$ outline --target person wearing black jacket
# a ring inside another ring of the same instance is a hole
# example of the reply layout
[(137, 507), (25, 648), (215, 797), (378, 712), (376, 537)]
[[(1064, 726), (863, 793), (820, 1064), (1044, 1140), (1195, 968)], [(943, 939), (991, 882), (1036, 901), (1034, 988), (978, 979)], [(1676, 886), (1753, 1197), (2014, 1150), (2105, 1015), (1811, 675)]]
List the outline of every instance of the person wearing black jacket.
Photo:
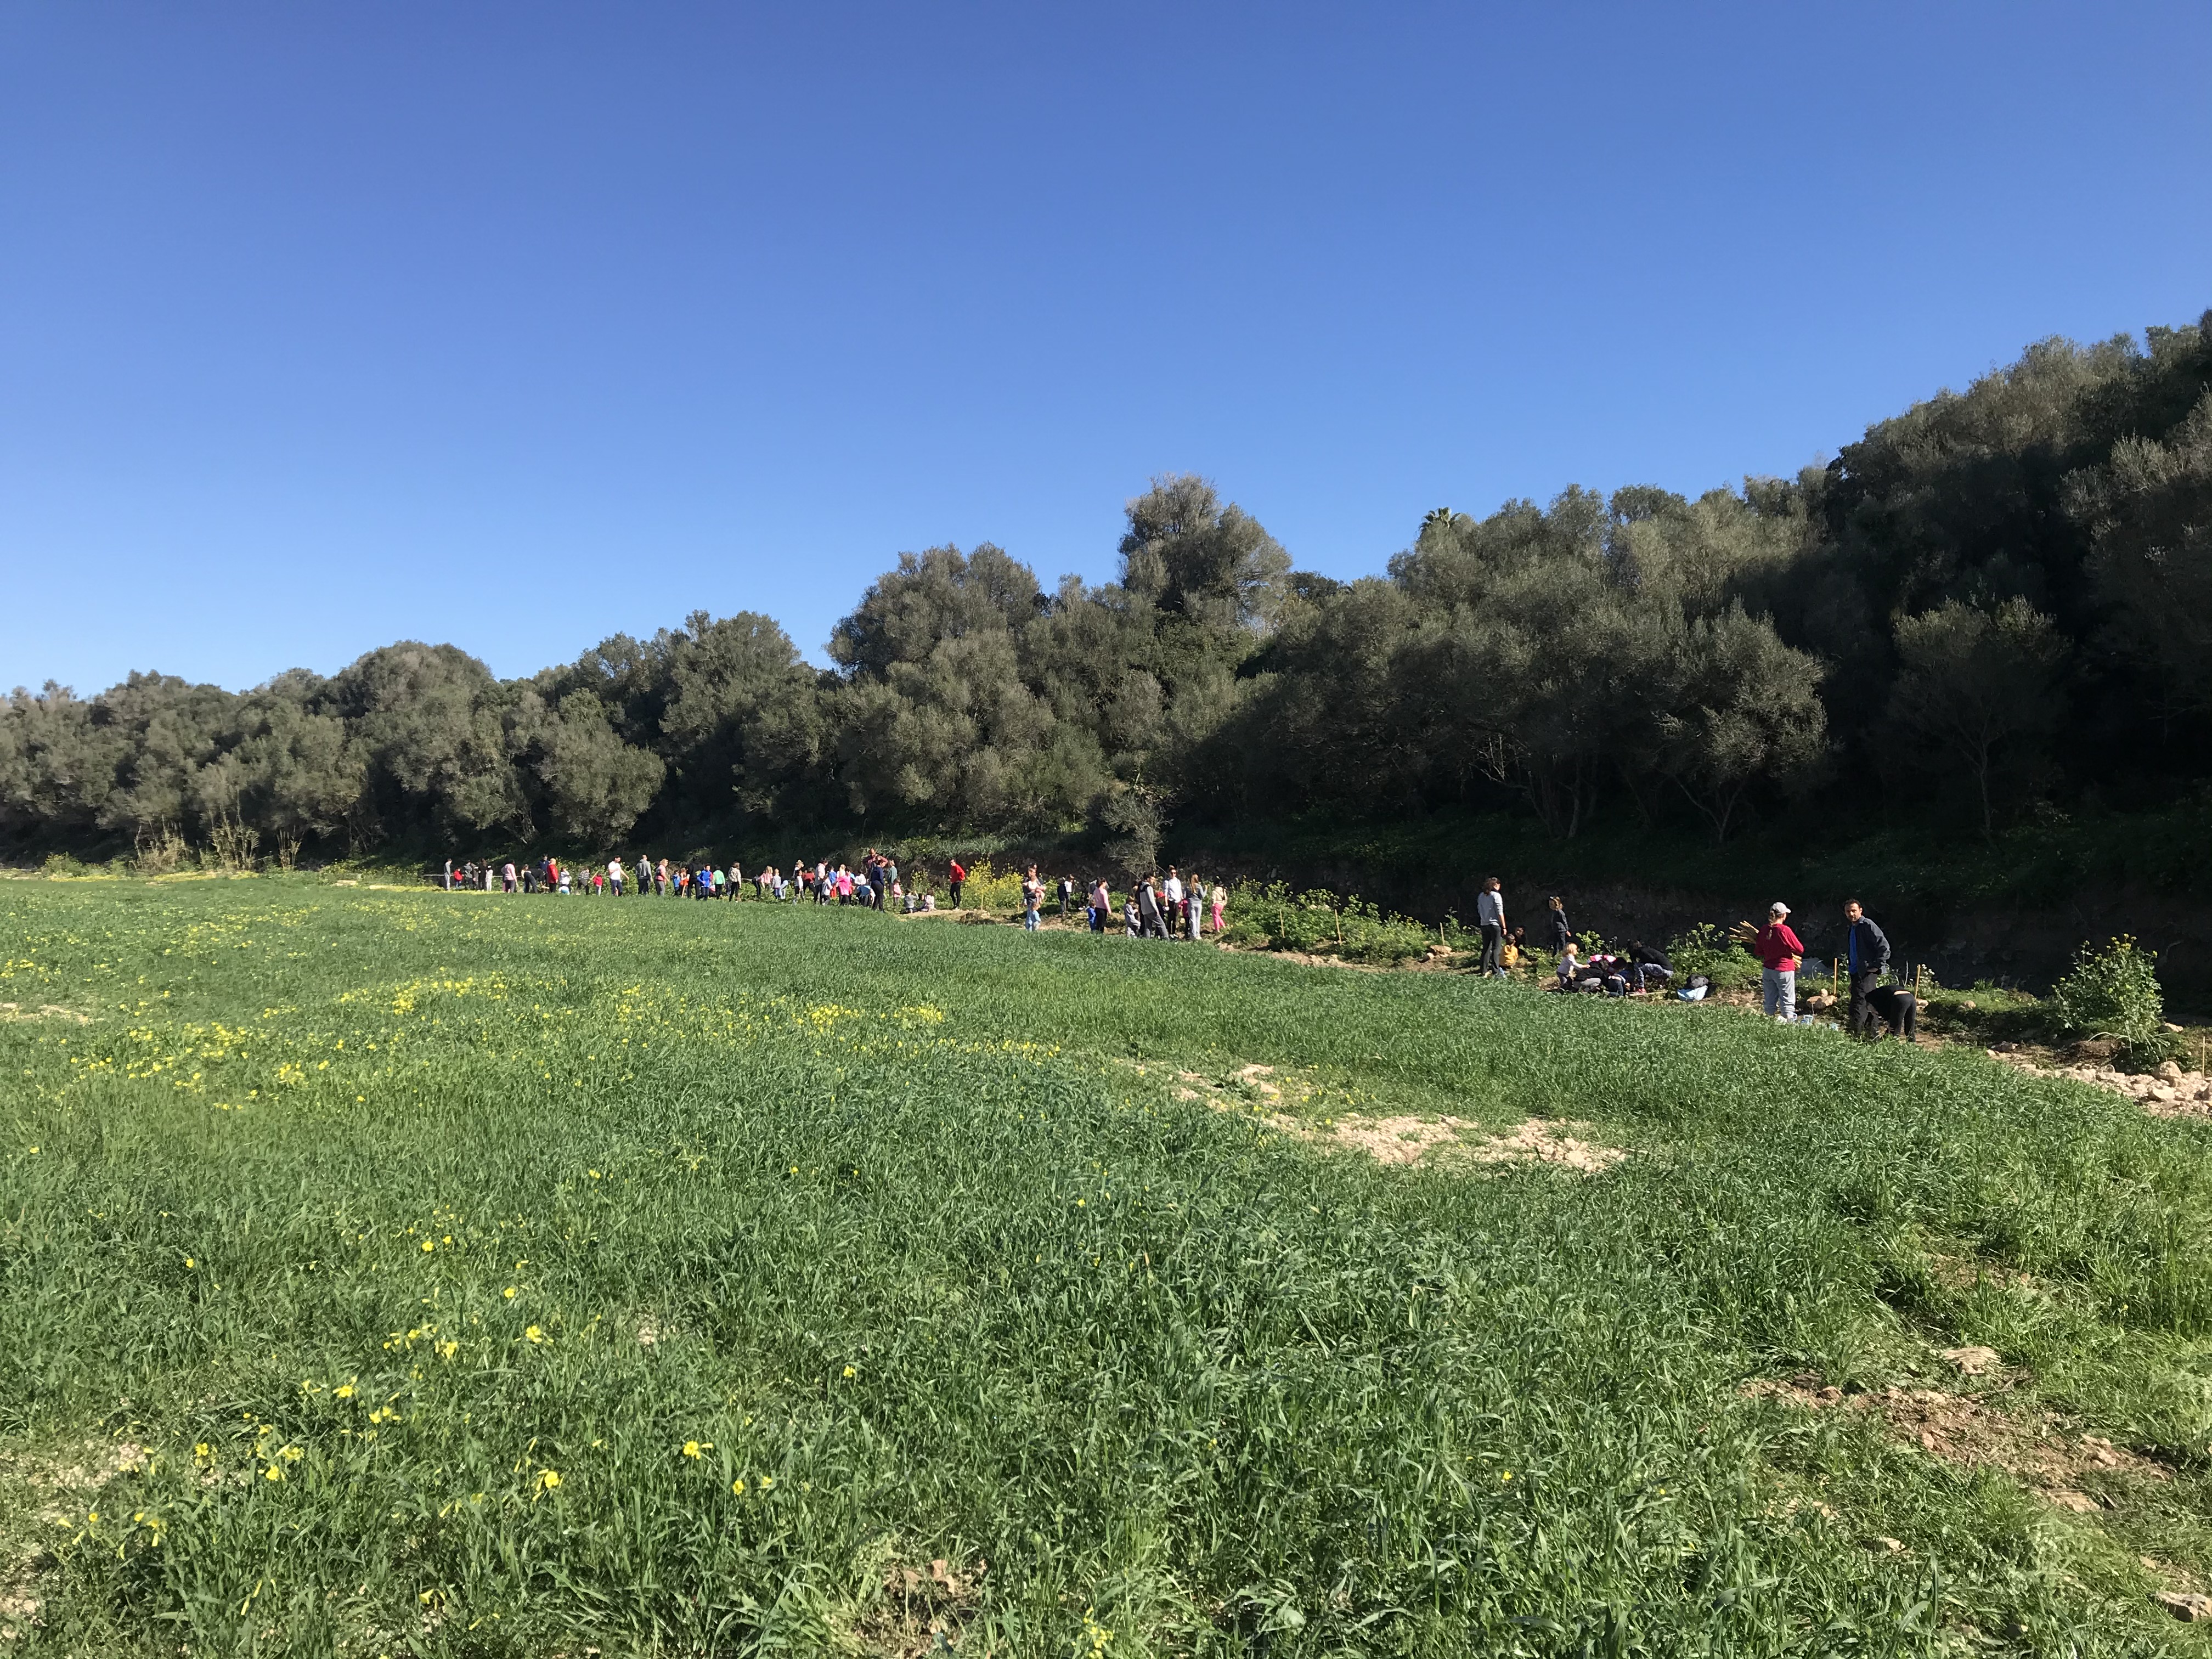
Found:
[(1627, 958), (1632, 967), (1632, 975), (1638, 991), (1647, 990), (1655, 983), (1663, 986), (1672, 976), (1671, 962), (1664, 950), (1636, 940), (1627, 947)]
[(1847, 902), (1844, 913), (1847, 923), (1846, 965), (1850, 991), (1849, 1028), (1854, 1036), (1871, 1036), (1876, 1016), (1868, 998), (1887, 972), (1890, 959), (1890, 945), (1881, 927), (1866, 915), (1859, 900)]
[(1548, 899), (1547, 939), (1549, 948), (1555, 956), (1563, 952), (1566, 945), (1573, 937), (1561, 896), (1553, 896)]

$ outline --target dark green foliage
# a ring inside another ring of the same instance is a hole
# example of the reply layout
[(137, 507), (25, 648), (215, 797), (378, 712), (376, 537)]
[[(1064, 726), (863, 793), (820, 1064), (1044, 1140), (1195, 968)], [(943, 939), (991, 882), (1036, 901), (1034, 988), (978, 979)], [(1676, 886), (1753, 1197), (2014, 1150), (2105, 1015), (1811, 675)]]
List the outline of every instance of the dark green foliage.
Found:
[(2072, 970), (2054, 986), (2051, 1000), (2058, 1025), (2066, 1036), (2079, 1039), (2103, 1038), (2116, 1043), (2115, 1058), (2122, 1066), (2145, 1070), (2179, 1052), (2175, 1036), (2166, 1029), (2162, 995), (2156, 975), (2156, 953), (2143, 950), (2130, 938), (2114, 939), (2101, 952), (2083, 947)]
[(696, 615), (647, 641), (616, 635), (567, 666), (505, 684), (456, 647), (404, 642), (370, 653), (329, 680), (296, 671), (243, 696), (142, 673), (88, 701), (54, 685), (0, 707), (0, 842), (25, 851), (213, 848), (220, 857), (402, 851), (765, 845), (799, 825), (843, 838), (1078, 836), (1124, 872), (1149, 868), (1168, 830), (1316, 813), (1342, 820), (1449, 809), (1522, 811), (1561, 843), (1626, 817), (1644, 829), (1698, 825), (1718, 845), (1786, 810), (1864, 824), (1902, 805), (1937, 831), (1953, 812), (1991, 842), (2043, 806), (2168, 807), (2212, 769), (2212, 324), (2082, 346), (2045, 340), (2012, 365), (1872, 427), (1827, 467), (1687, 497), (1647, 485), (1509, 502), (1486, 518), (1434, 509), (1382, 575), (1345, 583), (1300, 571), (1259, 520), (1195, 476), (1165, 475), (1127, 504), (1117, 581), (1043, 587), (1032, 569), (991, 544), (901, 555), (832, 635), (833, 672), (814, 672), (768, 617)]

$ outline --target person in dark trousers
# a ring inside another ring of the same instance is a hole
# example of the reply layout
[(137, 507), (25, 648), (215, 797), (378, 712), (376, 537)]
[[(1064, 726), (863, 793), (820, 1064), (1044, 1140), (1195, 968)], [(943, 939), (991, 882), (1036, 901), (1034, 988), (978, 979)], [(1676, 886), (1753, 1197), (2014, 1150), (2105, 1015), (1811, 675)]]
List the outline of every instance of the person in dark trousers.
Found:
[(1477, 901), (1476, 914), (1482, 943), (1478, 972), (1487, 976), (1505, 977), (1503, 963), (1503, 946), (1505, 927), (1505, 917), (1500, 878), (1493, 876), (1486, 878)]
[(954, 910), (961, 909), (963, 888), (969, 872), (955, 857), (949, 864), (948, 878), (950, 908)]
[(1911, 992), (1896, 986), (1879, 986), (1869, 992), (1867, 1000), (1872, 1013), (1883, 1023), (1891, 1036), (1911, 1043), (1917, 1039), (1917, 1000)]
[(1563, 897), (1553, 895), (1548, 901), (1547, 946), (1555, 956), (1563, 953), (1566, 945), (1572, 940), (1573, 935), (1564, 906)]
[(1854, 1036), (1869, 1036), (1875, 1017), (1868, 999), (1888, 969), (1891, 945), (1879, 926), (1865, 914), (1862, 903), (1855, 899), (1845, 903), (1844, 913), (1847, 924), (1846, 966), (1850, 991), (1849, 1028)]
[(1137, 891), (1141, 937), (1166, 939), (1170, 937), (1164, 917), (1161, 896), (1149, 877), (1139, 884)]
[(1071, 876), (1064, 875), (1059, 880), (1060, 915), (1065, 921), (1071, 917), (1077, 885)]

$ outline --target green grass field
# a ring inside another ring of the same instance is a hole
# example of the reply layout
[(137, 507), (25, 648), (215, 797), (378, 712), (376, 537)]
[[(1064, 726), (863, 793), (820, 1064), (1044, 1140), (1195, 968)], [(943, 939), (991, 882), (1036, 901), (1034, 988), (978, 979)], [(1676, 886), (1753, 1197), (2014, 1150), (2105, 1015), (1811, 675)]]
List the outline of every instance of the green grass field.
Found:
[[(1209, 1654), (2154, 1653), (2212, 1646), (2153, 1601), (2212, 1577), (2212, 1125), (2148, 1120), (2111, 1095), (2019, 1077), (1973, 1054), (1869, 1048), (1711, 1010), (1554, 998), (1451, 975), (1362, 973), (1194, 947), (769, 906), (373, 892), (301, 878), (163, 884), (21, 880), (0, 885), (0, 1620), (20, 1648), (80, 1654)], [(1345, 1120), (1457, 1118), (1462, 1146), (1540, 1115), (1626, 1158), (1596, 1175), (1440, 1149), (1396, 1164), (1338, 1143)]]

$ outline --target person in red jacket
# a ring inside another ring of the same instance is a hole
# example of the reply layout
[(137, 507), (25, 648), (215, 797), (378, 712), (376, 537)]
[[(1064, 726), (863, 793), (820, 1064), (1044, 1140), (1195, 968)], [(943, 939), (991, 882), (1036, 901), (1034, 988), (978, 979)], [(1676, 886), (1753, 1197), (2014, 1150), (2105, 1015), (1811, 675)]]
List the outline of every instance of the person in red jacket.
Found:
[(950, 908), (957, 911), (961, 908), (963, 885), (968, 875), (968, 872), (957, 857), (950, 860), (948, 871)]
[(1778, 902), (1771, 906), (1769, 922), (1754, 936), (1754, 951), (1763, 964), (1764, 1012), (1787, 1023), (1795, 1022), (1796, 975), (1802, 960), (1803, 946), (1785, 920), (1790, 913), (1788, 905)]

